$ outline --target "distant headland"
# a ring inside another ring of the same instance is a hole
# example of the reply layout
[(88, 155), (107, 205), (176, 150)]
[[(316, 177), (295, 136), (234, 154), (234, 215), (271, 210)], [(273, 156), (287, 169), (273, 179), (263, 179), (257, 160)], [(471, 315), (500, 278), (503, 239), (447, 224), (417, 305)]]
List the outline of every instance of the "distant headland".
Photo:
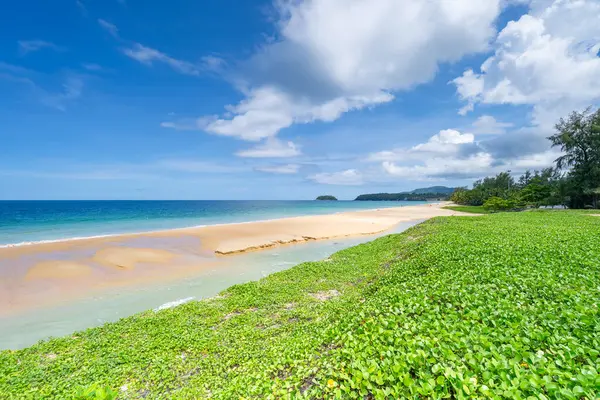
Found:
[(334, 196), (330, 195), (321, 195), (316, 198), (316, 200), (321, 201), (335, 201), (339, 200)]
[(431, 186), (433, 187), (419, 188), (409, 192), (391, 193), (386, 193), (364, 194), (358, 196), (354, 201), (416, 201), (439, 200), (446, 200), (454, 192), (455, 188), (440, 186)]

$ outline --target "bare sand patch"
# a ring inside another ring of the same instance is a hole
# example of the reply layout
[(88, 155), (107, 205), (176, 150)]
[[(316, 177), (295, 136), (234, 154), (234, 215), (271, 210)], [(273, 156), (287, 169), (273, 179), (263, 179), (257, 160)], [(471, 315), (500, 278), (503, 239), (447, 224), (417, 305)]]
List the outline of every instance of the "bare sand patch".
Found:
[(206, 248), (220, 255), (226, 255), (264, 249), (281, 245), (300, 243), (309, 241), (375, 234), (390, 230), (399, 223), (430, 218), (437, 216), (470, 216), (474, 215), (441, 208), (447, 204), (443, 203), (370, 210), (347, 212), (335, 214), (286, 218), (269, 221), (263, 221), (241, 224), (234, 224), (202, 227), (188, 230), (188, 234), (197, 235)]
[(113, 268), (125, 269), (129, 270), (135, 268), (138, 263), (152, 263), (156, 264), (167, 263), (173, 260), (175, 256), (174, 254), (166, 250), (142, 248), (120, 247), (109, 247), (97, 251), (93, 257), (94, 261), (101, 265)]
[(31, 280), (53, 278), (77, 278), (89, 275), (93, 269), (90, 266), (79, 262), (52, 260), (54, 261), (45, 261), (37, 263), (27, 271), (25, 278), (27, 280)]
[(309, 295), (319, 301), (326, 301), (332, 298), (336, 297), (340, 295), (340, 291), (333, 289), (335, 290), (322, 291), (314, 293), (312, 293)]

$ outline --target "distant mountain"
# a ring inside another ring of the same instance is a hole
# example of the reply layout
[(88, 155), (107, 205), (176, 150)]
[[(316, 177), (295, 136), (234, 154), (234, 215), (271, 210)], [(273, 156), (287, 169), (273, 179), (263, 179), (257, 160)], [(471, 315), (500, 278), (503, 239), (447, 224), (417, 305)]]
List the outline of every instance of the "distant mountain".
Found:
[(424, 188), (419, 188), (414, 190), (408, 193), (415, 194), (430, 194), (434, 193), (439, 194), (451, 194), (454, 192), (455, 188), (442, 186), (434, 186), (430, 187)]
[(391, 193), (361, 194), (354, 200), (358, 201), (416, 201), (439, 200), (445, 200), (456, 190), (453, 188), (442, 186), (434, 186), (432, 187), (415, 189), (415, 190), (409, 192)]

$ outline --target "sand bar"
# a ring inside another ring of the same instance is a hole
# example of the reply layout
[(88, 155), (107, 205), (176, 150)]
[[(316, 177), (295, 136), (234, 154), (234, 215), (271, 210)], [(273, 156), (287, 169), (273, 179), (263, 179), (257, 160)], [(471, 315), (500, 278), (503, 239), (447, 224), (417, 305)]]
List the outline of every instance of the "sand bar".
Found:
[(222, 260), (235, 261), (236, 254), (284, 245), (295, 244), (310, 241), (380, 233), (391, 229), (400, 223), (439, 216), (472, 215), (441, 208), (447, 204), (441, 203), (298, 217), (243, 223), (228, 224), (82, 239), (0, 248), (0, 283), (3, 289), (0, 293), (0, 312), (34, 307), (40, 304), (47, 304), (56, 299), (76, 298), (108, 287), (123, 286), (173, 279), (192, 274), (205, 268), (225, 265)]

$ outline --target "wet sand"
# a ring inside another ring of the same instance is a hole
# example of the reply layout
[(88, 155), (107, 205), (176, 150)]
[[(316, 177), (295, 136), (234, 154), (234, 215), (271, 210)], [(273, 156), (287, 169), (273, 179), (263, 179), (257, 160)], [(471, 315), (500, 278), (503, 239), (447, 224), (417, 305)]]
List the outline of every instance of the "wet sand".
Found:
[(234, 262), (236, 254), (284, 245), (301, 243), (309, 241), (374, 234), (384, 232), (403, 222), (426, 219), (437, 216), (472, 215), (441, 208), (446, 204), (421, 205), (340, 213), (336, 214), (288, 218), (266, 221), (208, 226), (64, 241), (0, 248), (0, 315), (12, 313), (100, 292), (107, 287), (136, 285), (168, 279), (176, 279), (217, 266), (222, 268), (229, 262)]

